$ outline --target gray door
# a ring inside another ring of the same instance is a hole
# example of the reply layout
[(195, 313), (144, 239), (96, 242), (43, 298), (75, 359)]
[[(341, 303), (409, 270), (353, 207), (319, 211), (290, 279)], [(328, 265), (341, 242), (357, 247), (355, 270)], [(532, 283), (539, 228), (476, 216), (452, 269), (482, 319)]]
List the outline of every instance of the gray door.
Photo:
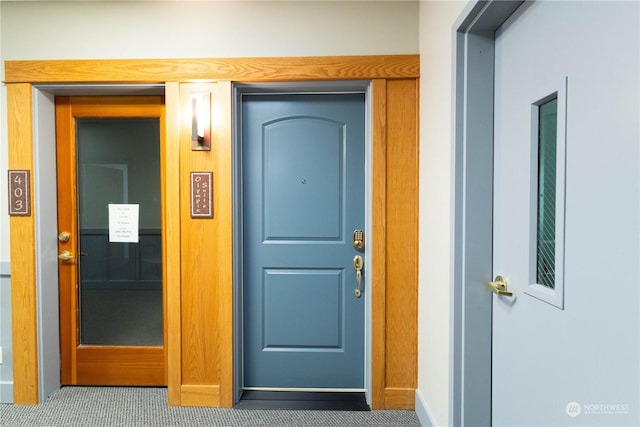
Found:
[(497, 426), (548, 425), (639, 425), (639, 322), (639, 235), (640, 180), (639, 169), (639, 2), (533, 2), (522, 7), (497, 31), (495, 44), (494, 239), (494, 275), (504, 277), (505, 285), (494, 279), (493, 287), (507, 286), (493, 298), (492, 423)]
[[(364, 229), (364, 94), (266, 95), (244, 95), (242, 102), (243, 274), (244, 388), (333, 389), (364, 389), (364, 275), (367, 268), (363, 250), (353, 246), (353, 231)], [(364, 266), (359, 274), (354, 267), (354, 257), (360, 257)]]

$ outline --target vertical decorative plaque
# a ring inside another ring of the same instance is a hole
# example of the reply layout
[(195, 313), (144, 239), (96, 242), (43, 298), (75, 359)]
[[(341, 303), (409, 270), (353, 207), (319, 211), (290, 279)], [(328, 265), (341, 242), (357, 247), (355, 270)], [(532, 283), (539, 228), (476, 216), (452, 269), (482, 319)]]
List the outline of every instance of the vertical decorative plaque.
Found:
[(191, 193), (191, 218), (213, 218), (213, 172), (191, 172), (190, 195)]
[(9, 170), (8, 173), (9, 199), (9, 207), (8, 211), (10, 216), (31, 216), (30, 201), (30, 177), (29, 170)]

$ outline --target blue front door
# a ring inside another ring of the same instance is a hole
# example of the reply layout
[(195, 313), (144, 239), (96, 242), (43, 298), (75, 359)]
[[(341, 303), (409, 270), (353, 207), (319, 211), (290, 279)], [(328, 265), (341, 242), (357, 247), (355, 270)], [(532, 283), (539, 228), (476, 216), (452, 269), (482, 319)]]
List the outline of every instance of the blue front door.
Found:
[[(354, 295), (357, 285), (354, 257), (365, 253), (353, 246), (353, 231), (364, 228), (364, 201), (365, 103), (364, 94), (262, 94), (242, 96), (243, 276), (244, 388), (333, 388), (364, 389), (364, 310), (366, 289), (362, 288), (361, 298)], [(362, 282), (367, 265), (364, 259)]]

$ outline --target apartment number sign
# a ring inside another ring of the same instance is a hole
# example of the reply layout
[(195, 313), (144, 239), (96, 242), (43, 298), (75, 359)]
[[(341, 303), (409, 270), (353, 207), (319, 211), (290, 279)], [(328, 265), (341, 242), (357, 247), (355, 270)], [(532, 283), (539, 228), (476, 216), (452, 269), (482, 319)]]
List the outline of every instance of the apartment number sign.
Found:
[(9, 170), (8, 173), (9, 199), (9, 216), (31, 216), (30, 195), (30, 177), (29, 170)]
[(213, 197), (213, 172), (191, 172), (191, 192), (191, 218), (213, 218), (213, 207), (212, 203)]

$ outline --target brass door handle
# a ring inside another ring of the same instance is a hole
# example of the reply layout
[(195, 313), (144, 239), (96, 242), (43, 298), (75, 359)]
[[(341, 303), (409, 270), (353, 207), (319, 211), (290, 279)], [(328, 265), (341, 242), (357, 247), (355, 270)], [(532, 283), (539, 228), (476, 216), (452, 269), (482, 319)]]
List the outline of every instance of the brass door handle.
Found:
[(58, 255), (58, 258), (64, 261), (68, 261), (74, 258), (73, 254), (69, 251), (66, 250), (64, 251)]
[(361, 291), (360, 289), (362, 277), (363, 259), (360, 255), (356, 255), (354, 258), (353, 262), (354, 268), (356, 271), (356, 288), (354, 292), (355, 296), (358, 298), (362, 297), (361, 296)]
[(509, 296), (509, 297), (513, 296), (513, 293), (507, 290), (507, 283), (503, 276), (499, 275), (495, 277), (494, 281), (490, 281), (486, 282), (486, 287), (496, 294), (500, 296)]

